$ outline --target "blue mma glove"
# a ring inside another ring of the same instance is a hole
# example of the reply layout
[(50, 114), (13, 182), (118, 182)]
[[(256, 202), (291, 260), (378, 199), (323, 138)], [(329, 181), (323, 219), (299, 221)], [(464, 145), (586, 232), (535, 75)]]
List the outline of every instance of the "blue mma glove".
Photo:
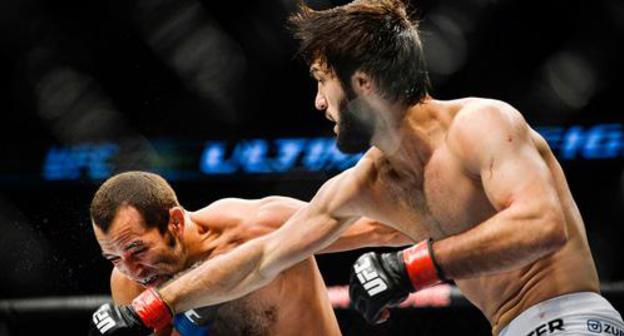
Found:
[(173, 324), (178, 333), (182, 336), (205, 336), (210, 335), (210, 329), (219, 306), (210, 306), (208, 307), (204, 307), (197, 309), (193, 309), (186, 312), (175, 315), (173, 320)]

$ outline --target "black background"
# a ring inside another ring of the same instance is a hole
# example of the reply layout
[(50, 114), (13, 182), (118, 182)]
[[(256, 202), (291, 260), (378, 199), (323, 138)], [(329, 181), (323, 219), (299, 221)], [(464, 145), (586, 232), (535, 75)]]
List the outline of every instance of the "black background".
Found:
[[(296, 45), (285, 28), (286, 17), (294, 8), (294, 1), (272, 0), (251, 2), (177, 1), (123, 1), (26, 0), (0, 3), (0, 167), (0, 266), (0, 298), (9, 298), (107, 293), (111, 266), (101, 257), (89, 224), (88, 203), (99, 181), (45, 182), (41, 177), (42, 160), (49, 146), (104, 141), (147, 143), (158, 136), (181, 140), (231, 139), (285, 136), (330, 136), (331, 127), (322, 114), (314, 110), (315, 83), (307, 76), (307, 66), (293, 57)], [(474, 96), (502, 99), (518, 108), (533, 126), (564, 125), (588, 125), (623, 122), (619, 81), (624, 63), (620, 50), (624, 33), (624, 5), (619, 0), (568, 1), (473, 0), (460, 2), (415, 1), (433, 81), (433, 96), (440, 99)], [(624, 183), (622, 154), (619, 159), (562, 161), (572, 192), (585, 219), (589, 239), (602, 282), (624, 281), (623, 254), (618, 250), (624, 226)], [(276, 193), (308, 200), (333, 171), (318, 176), (283, 176), (206, 179), (173, 183), (183, 206), (194, 210), (222, 197), (257, 198)], [(399, 312), (393, 322), (369, 331), (352, 312), (338, 312), (346, 334), (444, 334), (451, 331), (474, 330), (474, 334), (488, 333), (487, 321), (473, 308)], [(317, 257), (327, 285), (345, 284), (348, 276), (347, 268), (360, 252)], [(139, 153), (130, 152), (118, 169), (146, 169)], [(69, 334), (83, 328), (86, 320), (66, 318)], [(14, 327), (24, 323), (7, 320), (4, 332), (18, 333)], [(316, 1), (313, 5), (330, 6), (340, 2)], [(30, 329), (22, 329), (21, 334), (36, 333)]]

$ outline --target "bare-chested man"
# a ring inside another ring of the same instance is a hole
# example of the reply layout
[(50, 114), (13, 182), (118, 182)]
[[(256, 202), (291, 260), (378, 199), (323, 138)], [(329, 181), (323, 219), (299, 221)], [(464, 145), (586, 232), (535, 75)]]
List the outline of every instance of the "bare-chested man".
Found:
[(529, 127), (521, 114), (510, 105), (496, 100), (473, 98), (444, 101), (433, 99), (427, 92), (427, 79), (418, 32), (400, 0), (356, 0), (350, 4), (325, 11), (302, 10), (293, 17), (296, 35), (301, 41), (301, 54), (310, 62), (312, 75), (318, 81), (317, 108), (336, 124), (337, 142), (342, 151), (353, 152), (371, 147), (357, 165), (326, 182), (307, 206), (300, 210), (277, 231), (249, 242), (227, 255), (215, 258), (159, 289), (159, 294), (145, 295), (156, 302), (132, 305), (134, 310), (166, 303), (175, 312), (231, 300), (263, 286), (284, 270), (329, 245), (362, 215), (392, 226), (420, 243), (399, 253), (365, 254), (354, 264), (350, 292), (354, 305), (372, 323), (388, 318), (387, 309), (410, 292), (452, 278), (466, 297), (481, 310), (491, 323), (494, 335), (595, 334), (623, 334), (622, 316), (599, 294), (599, 282), (589, 247), (582, 218), (568, 188), (563, 171), (543, 138)]
[[(119, 305), (128, 304), (148, 287), (157, 286), (181, 271), (199, 262), (228, 252), (246, 241), (273, 231), (307, 203), (290, 198), (273, 196), (259, 200), (221, 199), (198, 211), (190, 212), (181, 207), (173, 190), (164, 179), (154, 174), (143, 172), (127, 172), (115, 176), (106, 181), (95, 194), (91, 206), (94, 231), (104, 257), (114, 265), (111, 277), (111, 290), (114, 302)], [(176, 332), (183, 335), (340, 335), (339, 329), (329, 301), (324, 283), (313, 258), (306, 258), (283, 272), (263, 288), (238, 300), (215, 307), (192, 310), (174, 317)], [(324, 252), (333, 252), (366, 246), (368, 241), (374, 244), (408, 245), (410, 240), (395, 230), (368, 220), (361, 220)], [(115, 326), (108, 320), (98, 318), (96, 323), (102, 331), (114, 332)], [(171, 328), (160, 328), (159, 335), (171, 334)]]

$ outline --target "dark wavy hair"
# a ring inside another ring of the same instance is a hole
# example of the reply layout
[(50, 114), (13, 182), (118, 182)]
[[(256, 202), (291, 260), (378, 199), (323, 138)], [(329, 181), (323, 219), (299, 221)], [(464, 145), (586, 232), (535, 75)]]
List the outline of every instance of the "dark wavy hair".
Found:
[(378, 86), (381, 95), (393, 102), (399, 102), (409, 106), (420, 102), (427, 94), (430, 84), (418, 30), (418, 22), (409, 16), (405, 4), (399, 0), (356, 0), (348, 4), (319, 12), (300, 4), (299, 10), (288, 19), (294, 36), (300, 41), (299, 55), (309, 64), (318, 61), (327, 66), (337, 77), (346, 88), (350, 90), (350, 79), (354, 72), (359, 70), (371, 76)]

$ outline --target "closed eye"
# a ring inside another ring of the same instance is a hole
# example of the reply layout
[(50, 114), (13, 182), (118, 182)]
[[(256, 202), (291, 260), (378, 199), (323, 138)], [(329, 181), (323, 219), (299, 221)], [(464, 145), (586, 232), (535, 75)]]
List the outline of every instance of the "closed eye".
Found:
[(114, 264), (115, 264), (121, 259), (118, 257), (113, 257), (111, 258), (105, 258), (109, 261)]
[(146, 250), (147, 252), (147, 248), (142, 248), (138, 249), (134, 251), (133, 250), (132, 256), (138, 256), (142, 255)]

